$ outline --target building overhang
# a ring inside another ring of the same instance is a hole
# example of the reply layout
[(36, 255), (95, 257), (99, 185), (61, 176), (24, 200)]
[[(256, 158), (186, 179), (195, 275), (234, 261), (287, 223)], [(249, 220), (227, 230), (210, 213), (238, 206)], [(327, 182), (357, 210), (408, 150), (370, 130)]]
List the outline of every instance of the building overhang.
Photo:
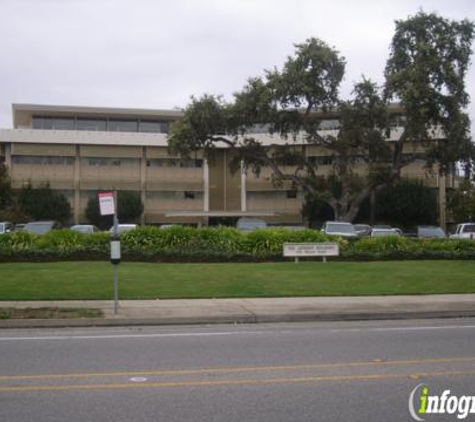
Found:
[(280, 213), (273, 211), (169, 211), (164, 213), (164, 217), (270, 217), (280, 215)]

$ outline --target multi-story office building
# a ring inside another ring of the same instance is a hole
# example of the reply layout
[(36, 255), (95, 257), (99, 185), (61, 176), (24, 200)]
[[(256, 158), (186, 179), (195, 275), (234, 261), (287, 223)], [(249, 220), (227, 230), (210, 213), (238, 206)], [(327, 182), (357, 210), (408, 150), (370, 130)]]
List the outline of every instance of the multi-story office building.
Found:
[[(13, 129), (0, 129), (0, 157), (9, 168), (13, 189), (19, 189), (30, 182), (34, 187), (49, 183), (50, 187), (64, 194), (71, 203), (74, 223), (85, 222), (84, 213), (88, 199), (100, 190), (130, 190), (140, 192), (145, 210), (141, 222), (148, 224), (179, 223), (205, 224), (222, 218), (246, 216), (259, 217), (276, 224), (301, 224), (302, 194), (285, 183), (278, 188), (272, 183), (270, 170), (264, 169), (258, 176), (244, 171), (232, 173), (228, 165), (233, 152), (225, 147), (216, 151), (212, 160), (205, 160), (199, 152), (191, 159), (170, 155), (167, 148), (167, 134), (170, 124), (181, 117), (181, 111), (32, 105), (28, 104), (13, 104)], [(405, 168), (403, 174), (423, 179), (428, 186), (439, 188), (440, 200), (443, 205), (446, 180), (426, 172), (422, 159)], [(317, 160), (323, 173), (331, 170), (332, 160), (330, 153), (315, 146), (308, 145), (302, 140), (299, 146), (310, 159)], [(283, 141), (256, 129), (254, 136), (271, 145)], [(324, 122), (321, 130), (334, 131), (336, 121), (329, 120)], [(454, 179), (449, 177), (448, 184), (453, 185)], [(394, 127), (394, 137), (400, 128)]]

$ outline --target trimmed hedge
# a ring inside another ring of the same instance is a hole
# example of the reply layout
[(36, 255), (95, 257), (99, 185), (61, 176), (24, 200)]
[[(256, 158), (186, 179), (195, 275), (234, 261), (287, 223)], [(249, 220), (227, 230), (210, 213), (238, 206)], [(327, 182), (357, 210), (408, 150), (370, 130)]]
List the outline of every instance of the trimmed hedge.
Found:
[[(232, 261), (236, 262), (279, 261), (283, 260), (282, 251), (284, 243), (337, 241), (340, 247), (340, 260), (434, 259), (475, 259), (475, 242), (468, 240), (422, 240), (399, 237), (364, 238), (349, 242), (343, 239), (331, 237), (311, 229), (302, 230), (272, 229), (258, 230), (246, 233), (233, 228), (224, 227), (195, 228), (183, 226), (173, 226), (164, 230), (151, 226), (145, 226), (121, 235), (122, 256), (124, 260), (135, 261), (168, 262), (215, 262)], [(85, 260), (109, 260), (110, 233), (83, 234), (68, 230), (59, 230), (40, 236), (22, 231), (0, 236), (0, 262), (27, 261)]]

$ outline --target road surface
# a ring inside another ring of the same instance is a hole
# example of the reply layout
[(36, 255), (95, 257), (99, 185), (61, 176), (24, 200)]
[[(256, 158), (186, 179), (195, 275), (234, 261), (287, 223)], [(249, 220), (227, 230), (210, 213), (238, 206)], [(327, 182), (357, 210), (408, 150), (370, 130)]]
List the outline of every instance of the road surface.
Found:
[[(0, 330), (0, 422), (39, 421), (57, 422), (96, 421), (221, 421), (232, 422), (273, 421), (332, 421), (397, 422), (413, 420), (408, 409), (409, 394), (418, 385), (425, 382), (435, 394), (447, 389), (453, 394), (475, 396), (475, 319), (450, 320), (311, 323), (291, 324), (98, 329)], [(455, 415), (426, 415), (425, 421), (458, 420)]]

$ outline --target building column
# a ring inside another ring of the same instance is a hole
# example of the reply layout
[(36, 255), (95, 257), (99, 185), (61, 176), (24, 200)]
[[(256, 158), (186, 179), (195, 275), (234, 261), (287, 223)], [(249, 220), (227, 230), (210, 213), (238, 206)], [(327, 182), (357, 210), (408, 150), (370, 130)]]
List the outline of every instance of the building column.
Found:
[(439, 224), (442, 229), (446, 230), (446, 174), (438, 174), (438, 197), (439, 219)]
[[(205, 212), (209, 212), (210, 194), (209, 171), (209, 169), (208, 160), (204, 158), (203, 161), (203, 211)], [(209, 224), (209, 218), (207, 217), (203, 217), (202, 221), (202, 225), (208, 226)]]
[(6, 144), (5, 147), (5, 165), (10, 173), (10, 177), (11, 175), (11, 146), (13, 145), (9, 144)]
[(74, 197), (73, 212), (74, 224), (79, 224), (80, 220), (79, 221), (80, 211), (80, 168), (81, 164), (80, 157), (80, 146), (76, 144), (75, 150), (74, 173), (73, 188), (74, 186)]
[(209, 167), (207, 159), (203, 159), (203, 186), (204, 190), (203, 195), (203, 211), (205, 212), (209, 212), (209, 199), (210, 201), (209, 194)]
[(146, 211), (147, 213), (146, 204), (146, 148), (144, 145), (142, 148), (142, 156), (140, 162), (140, 190), (141, 200), (144, 206), (144, 208), (140, 221), (141, 225), (144, 225), (146, 222)]
[(247, 196), (246, 183), (247, 177), (246, 170), (242, 161), (241, 162), (241, 211), (246, 212), (247, 210)]

